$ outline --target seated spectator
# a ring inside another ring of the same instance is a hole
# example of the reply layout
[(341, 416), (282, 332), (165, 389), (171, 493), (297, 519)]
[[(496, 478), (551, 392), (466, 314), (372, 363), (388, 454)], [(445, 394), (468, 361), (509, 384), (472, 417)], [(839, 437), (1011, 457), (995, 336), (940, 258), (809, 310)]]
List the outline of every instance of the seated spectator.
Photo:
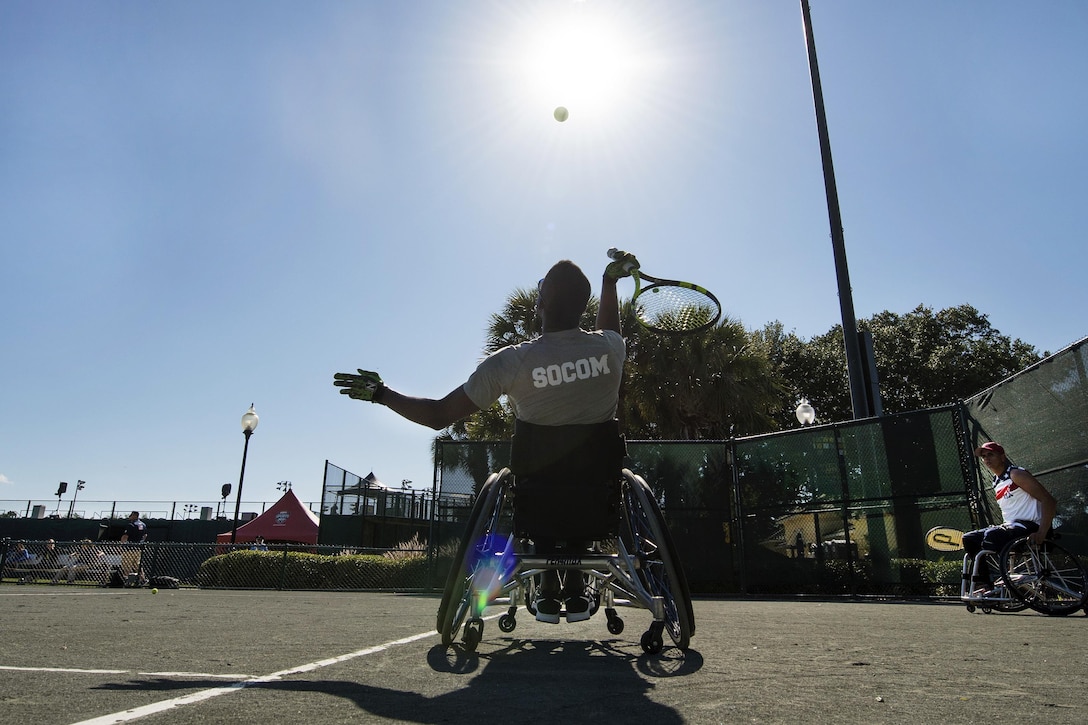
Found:
[(28, 551), (24, 542), (18, 540), (5, 557), (3, 566), (4, 570), (3, 575), (8, 576), (15, 576), (20, 575), (20, 570), (26, 570), (34, 561), (34, 556)]
[(59, 568), (58, 555), (54, 539), (48, 539), (45, 543), (44, 548), (38, 556), (38, 561), (37, 568), (43, 571), (54, 571)]
[(257, 536), (249, 549), (259, 551), (269, 551), (268, 547), (263, 536)]
[(107, 572), (105, 554), (88, 539), (84, 539), (70, 557), (67, 564), (58, 568), (53, 577), (52, 584), (57, 584), (62, 576), (66, 578), (66, 583), (71, 584), (82, 574), (85, 578), (89, 576), (101, 582), (105, 580)]

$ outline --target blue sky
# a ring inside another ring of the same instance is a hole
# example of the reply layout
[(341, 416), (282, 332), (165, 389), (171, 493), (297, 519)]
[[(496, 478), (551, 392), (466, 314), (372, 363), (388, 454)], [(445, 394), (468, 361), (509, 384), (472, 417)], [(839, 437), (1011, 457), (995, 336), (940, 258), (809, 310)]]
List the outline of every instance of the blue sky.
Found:
[[(0, 6), (0, 501), (53, 503), (58, 481), (86, 480), (80, 500), (211, 502), (224, 482), (236, 485), (243, 443), (239, 420), (252, 401), (262, 419), (249, 447), (244, 501), (275, 500), (277, 481), (290, 480), (302, 501), (318, 500), (325, 459), (360, 474), (429, 489), (431, 431), (335, 393), (332, 373), (367, 367), (405, 393), (439, 397), (462, 383), (480, 357), (487, 321), (515, 287), (531, 287), (553, 261), (570, 257), (596, 279), (611, 245), (635, 251), (649, 274), (686, 278), (715, 290), (730, 316), (752, 329), (776, 320), (806, 339), (841, 323), (801, 14), (796, 0), (285, 2), (12, 2)], [(972, 303), (1003, 333), (1052, 352), (1088, 335), (1085, 238), (1088, 3), (920, 0), (908, 5), (851, 0), (812, 0), (812, 10), (857, 316)], [(551, 118), (558, 104), (570, 108), (565, 124)]]

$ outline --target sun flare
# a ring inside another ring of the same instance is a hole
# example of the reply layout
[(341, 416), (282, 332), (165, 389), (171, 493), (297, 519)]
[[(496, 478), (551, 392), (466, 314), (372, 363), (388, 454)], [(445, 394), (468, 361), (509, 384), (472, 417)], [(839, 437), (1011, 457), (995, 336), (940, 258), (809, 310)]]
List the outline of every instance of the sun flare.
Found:
[(533, 101), (548, 106), (566, 106), (573, 118), (588, 118), (611, 112), (632, 94), (647, 59), (639, 53), (632, 34), (614, 19), (579, 12), (565, 14), (533, 27), (523, 47), (522, 79), (525, 91)]

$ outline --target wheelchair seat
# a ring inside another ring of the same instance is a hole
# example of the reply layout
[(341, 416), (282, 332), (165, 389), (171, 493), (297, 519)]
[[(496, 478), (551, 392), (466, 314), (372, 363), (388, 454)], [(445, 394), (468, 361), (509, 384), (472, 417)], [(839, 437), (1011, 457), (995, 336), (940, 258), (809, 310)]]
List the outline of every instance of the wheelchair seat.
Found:
[(626, 446), (616, 421), (585, 425), (543, 426), (517, 420), (512, 444), (510, 469), (514, 477), (513, 488), (514, 533), (518, 538), (532, 539), (538, 548), (581, 548), (587, 542), (617, 535), (620, 519), (620, 484)]

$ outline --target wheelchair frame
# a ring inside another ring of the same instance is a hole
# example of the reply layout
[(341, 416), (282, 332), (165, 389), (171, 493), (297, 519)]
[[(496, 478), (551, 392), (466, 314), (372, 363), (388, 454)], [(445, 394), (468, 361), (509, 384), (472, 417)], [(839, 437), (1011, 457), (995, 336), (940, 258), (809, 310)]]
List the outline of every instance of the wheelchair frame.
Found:
[[(993, 611), (1014, 612), (1028, 608), (1052, 616), (1065, 616), (1083, 608), (1088, 614), (1088, 574), (1076, 556), (1054, 541), (1055, 535), (1040, 545), (1033, 544), (1028, 537), (1021, 537), (1007, 543), (1000, 552), (982, 550), (974, 558), (965, 553), (961, 581), (961, 600), (965, 602), (968, 613), (979, 608), (987, 614)], [(986, 562), (994, 575), (993, 588), (988, 588), (990, 582), (979, 574), (982, 560)]]
[(515, 629), (517, 608), (522, 605), (535, 617), (534, 602), (537, 576), (547, 570), (581, 571), (588, 576), (587, 588), (593, 601), (591, 615), (604, 606), (608, 632), (619, 635), (625, 627), (616, 607), (629, 606), (648, 610), (654, 619), (639, 641), (644, 652), (655, 655), (663, 649), (663, 632), (667, 632), (677, 647), (686, 651), (696, 626), (688, 586), (658, 504), (645, 480), (626, 469), (621, 470), (619, 534), (613, 539), (593, 542), (586, 550), (539, 555), (532, 552), (530, 542), (513, 534), (513, 474), (506, 467), (488, 478), (481, 490), (469, 518), (467, 529), (447, 580), (437, 618), (437, 630), (448, 647), (463, 624), (462, 646), (473, 652), (483, 637), (483, 611), (489, 606), (507, 604), (508, 610), (498, 618), (499, 630), (509, 633)]

